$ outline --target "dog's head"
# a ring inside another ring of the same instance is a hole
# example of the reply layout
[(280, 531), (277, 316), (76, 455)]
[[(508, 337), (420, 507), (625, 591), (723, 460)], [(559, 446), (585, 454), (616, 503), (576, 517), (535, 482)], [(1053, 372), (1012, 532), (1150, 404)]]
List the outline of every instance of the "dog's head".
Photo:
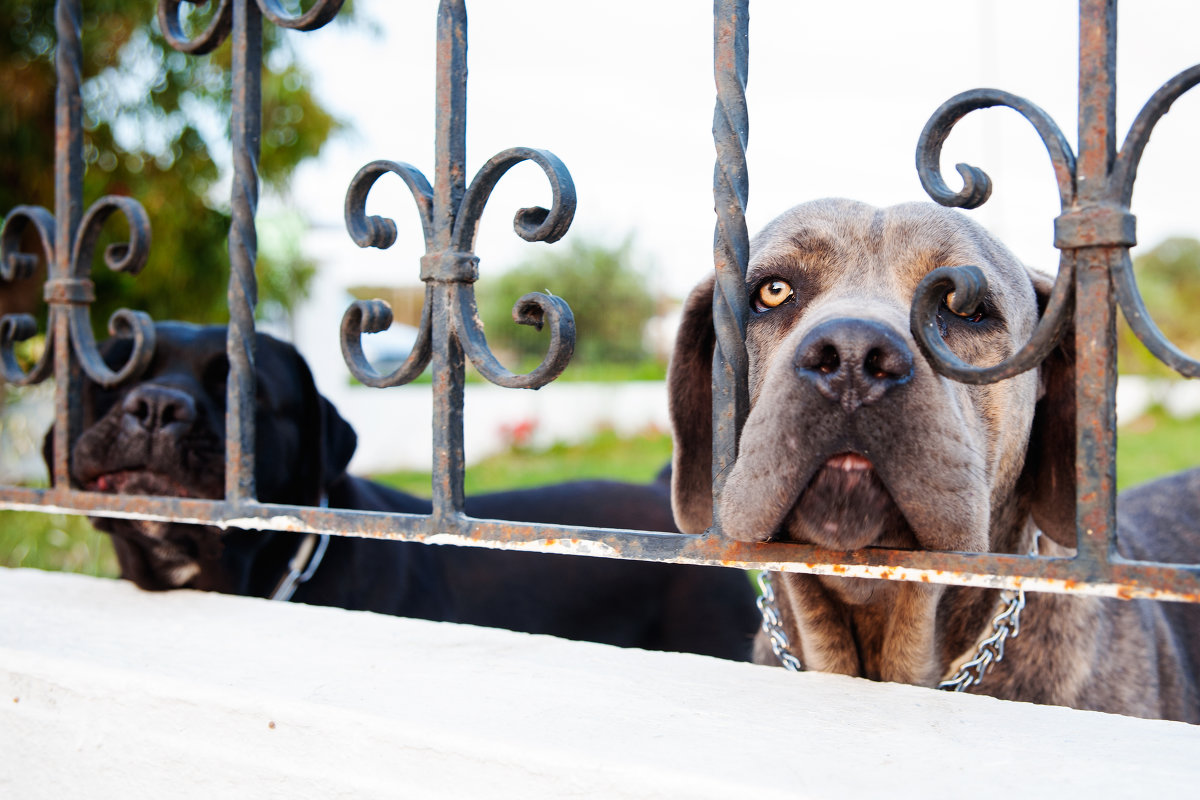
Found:
[[(83, 426), (70, 451), (70, 473), (73, 486), (99, 492), (220, 499), (224, 494), (225, 417), (228, 368), (225, 327), (158, 322), (155, 354), (146, 370), (129, 385), (108, 389), (86, 380), (82, 388)], [(342, 474), (357, 444), (354, 431), (317, 391), (307, 364), (293, 346), (259, 333), (256, 344), (256, 485), (260, 501), (315, 506), (326, 486)], [(245, 573), (246, 551), (266, 546), (269, 535), (223, 533), (216, 527), (102, 518), (93, 520), (98, 528), (112, 535), (122, 574), (147, 590), (189, 587), (248, 593), (253, 576)], [(113, 369), (127, 361), (132, 346), (129, 339), (111, 338), (100, 347), (105, 360)], [(47, 436), (47, 463), (52, 436)]]
[[(873, 546), (965, 551), (1010, 550), (1017, 543), (1005, 540), (1031, 512), (1044, 531), (1065, 544), (1074, 545), (1073, 500), (1074, 407), (1068, 340), (1040, 369), (994, 384), (970, 387), (935, 373), (910, 333), (909, 315), (916, 285), (935, 267), (975, 264), (985, 272), (989, 290), (980, 308), (962, 317), (943, 302), (937, 321), (947, 345), (969, 365), (991, 366), (1009, 357), (1030, 339), (1050, 288), (1050, 279), (1027, 271), (998, 241), (964, 215), (930, 204), (908, 204), (882, 209), (843, 199), (800, 204), (773, 221), (752, 242), (746, 285), (751, 309), (747, 329), (751, 409), (720, 502), (722, 528), (727, 535), (743, 541), (788, 540), (844, 550)], [(713, 281), (709, 279), (690, 295), (671, 364), (669, 383), (675, 444), (673, 500), (678, 524), (683, 531), (700, 532), (711, 523), (711, 384)]]

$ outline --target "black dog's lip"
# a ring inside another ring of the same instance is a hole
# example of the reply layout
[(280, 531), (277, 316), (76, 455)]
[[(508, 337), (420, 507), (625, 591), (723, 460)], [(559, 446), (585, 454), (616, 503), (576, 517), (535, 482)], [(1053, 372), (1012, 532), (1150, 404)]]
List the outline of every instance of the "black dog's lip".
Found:
[(99, 474), (84, 483), (85, 488), (90, 491), (112, 494), (153, 495), (180, 497), (201, 497), (187, 486), (160, 473), (145, 469), (122, 469)]

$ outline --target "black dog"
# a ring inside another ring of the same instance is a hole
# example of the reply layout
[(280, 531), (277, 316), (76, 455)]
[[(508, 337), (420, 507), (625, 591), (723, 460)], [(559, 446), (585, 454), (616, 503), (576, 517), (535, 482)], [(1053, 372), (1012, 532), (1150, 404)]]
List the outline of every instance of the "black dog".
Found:
[[(730, 569), (331, 537), (317, 570), (295, 590), (295, 601), (435, 620), (483, 625), (640, 648), (693, 652), (745, 661), (758, 621), (751, 588), (743, 572)], [(226, 379), (225, 328), (159, 322), (153, 362), (133, 386), (111, 390), (84, 384), (84, 428), (71, 449), (71, 476), (76, 485), (101, 492), (217, 498), (224, 493), (224, 423)], [(307, 364), (293, 347), (261, 333), (257, 341), (257, 489), (262, 502), (316, 506), (324, 498), (330, 507), (428, 514), (429, 502), (344, 473), (357, 442), (354, 430), (316, 390)], [(206, 526), (100, 518), (94, 524), (112, 536), (122, 575), (145, 589), (193, 588), (264, 597), (272, 595), (306, 537), (302, 534), (229, 530)], [(674, 532), (667, 485), (587, 481), (470, 497), (466, 511), (476, 518)], [(116, 337), (101, 349), (111, 367), (125, 362), (132, 344)]]

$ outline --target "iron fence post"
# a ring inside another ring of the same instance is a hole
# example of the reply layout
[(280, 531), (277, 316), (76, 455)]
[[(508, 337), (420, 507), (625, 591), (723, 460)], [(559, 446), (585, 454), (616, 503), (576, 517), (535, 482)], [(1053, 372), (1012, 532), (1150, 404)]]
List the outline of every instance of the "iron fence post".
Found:
[[(1086, 242), (1087, 234), (1076, 237), (1073, 255), (1076, 265), (1075, 343), (1076, 349), (1076, 482), (1077, 560), (1085, 569), (1094, 570), (1097, 579), (1104, 577), (1115, 534), (1116, 363), (1115, 306), (1111, 276), (1120, 255), (1120, 246), (1111, 241)], [(1076, 167), (1076, 209), (1103, 208), (1109, 195), (1109, 178), (1116, 155), (1115, 85), (1116, 71), (1116, 0), (1081, 0), (1079, 18), (1079, 149)]]
[[(83, 187), (81, 68), (82, 57), (80, 0), (56, 0), (55, 20), (58, 39), (55, 56), (57, 81), (56, 94), (55, 179), (55, 228), (54, 261), (47, 265), (50, 280), (65, 280), (70, 274), (76, 234), (81, 220)], [(53, 341), (55, 395), (54, 461), (51, 467), (52, 484), (57, 488), (69, 489), (69, 444), (72, 432), (80, 423), (78, 402), (73, 391), (73, 376), (69, 317), (52, 305), (48, 325)]]
[[(465, 191), (465, 154), (467, 66), (467, 18), (464, 0), (440, 0), (437, 18), (437, 43), (433, 225), (434, 248), (438, 254), (450, 255), (453, 250), (453, 233)], [(435, 527), (443, 527), (464, 509), (463, 473), (465, 466), (463, 419), (465, 359), (453, 321), (454, 283), (436, 279), (432, 284), (432, 373), (434, 377), (433, 446), (434, 459), (432, 495)]]

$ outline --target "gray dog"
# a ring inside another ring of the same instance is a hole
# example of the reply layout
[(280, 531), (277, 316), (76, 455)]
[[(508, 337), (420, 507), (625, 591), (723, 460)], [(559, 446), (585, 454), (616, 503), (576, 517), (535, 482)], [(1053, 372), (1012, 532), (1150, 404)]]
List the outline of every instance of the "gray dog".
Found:
[[(746, 285), (752, 309), (747, 331), (751, 409), (720, 504), (724, 532), (742, 541), (792, 541), (848, 550), (868, 547), (1062, 555), (1075, 545), (1073, 355), (1070, 334), (1040, 368), (995, 384), (971, 387), (940, 376), (924, 361), (909, 330), (909, 310), (917, 283), (936, 267), (975, 264), (985, 271), (990, 289), (981, 307), (964, 317), (943, 303), (938, 322), (945, 341), (967, 363), (993, 366), (1028, 342), (1052, 283), (1027, 270), (999, 242), (963, 215), (927, 203), (880, 209), (852, 201), (827, 200), (797, 206), (769, 224), (753, 241)], [(1018, 635), (1009, 642), (1003, 658), (971, 691), (1013, 699), (1200, 723), (1200, 605), (1121, 601), (1038, 593), (1029, 595)], [(997, 590), (794, 574), (774, 574), (784, 629), (805, 668), (934, 687), (973, 655), (1005, 602)], [(700, 532), (711, 522), (709, 405), (712, 344), (712, 280), (699, 286), (688, 300), (669, 379), (676, 442), (673, 499), (677, 523), (684, 532)], [(1187, 563), (1200, 562), (1200, 475), (1198, 470), (1123, 495), (1119, 520), (1123, 553), (1140, 558)], [(779, 663), (760, 633), (754, 660)]]

